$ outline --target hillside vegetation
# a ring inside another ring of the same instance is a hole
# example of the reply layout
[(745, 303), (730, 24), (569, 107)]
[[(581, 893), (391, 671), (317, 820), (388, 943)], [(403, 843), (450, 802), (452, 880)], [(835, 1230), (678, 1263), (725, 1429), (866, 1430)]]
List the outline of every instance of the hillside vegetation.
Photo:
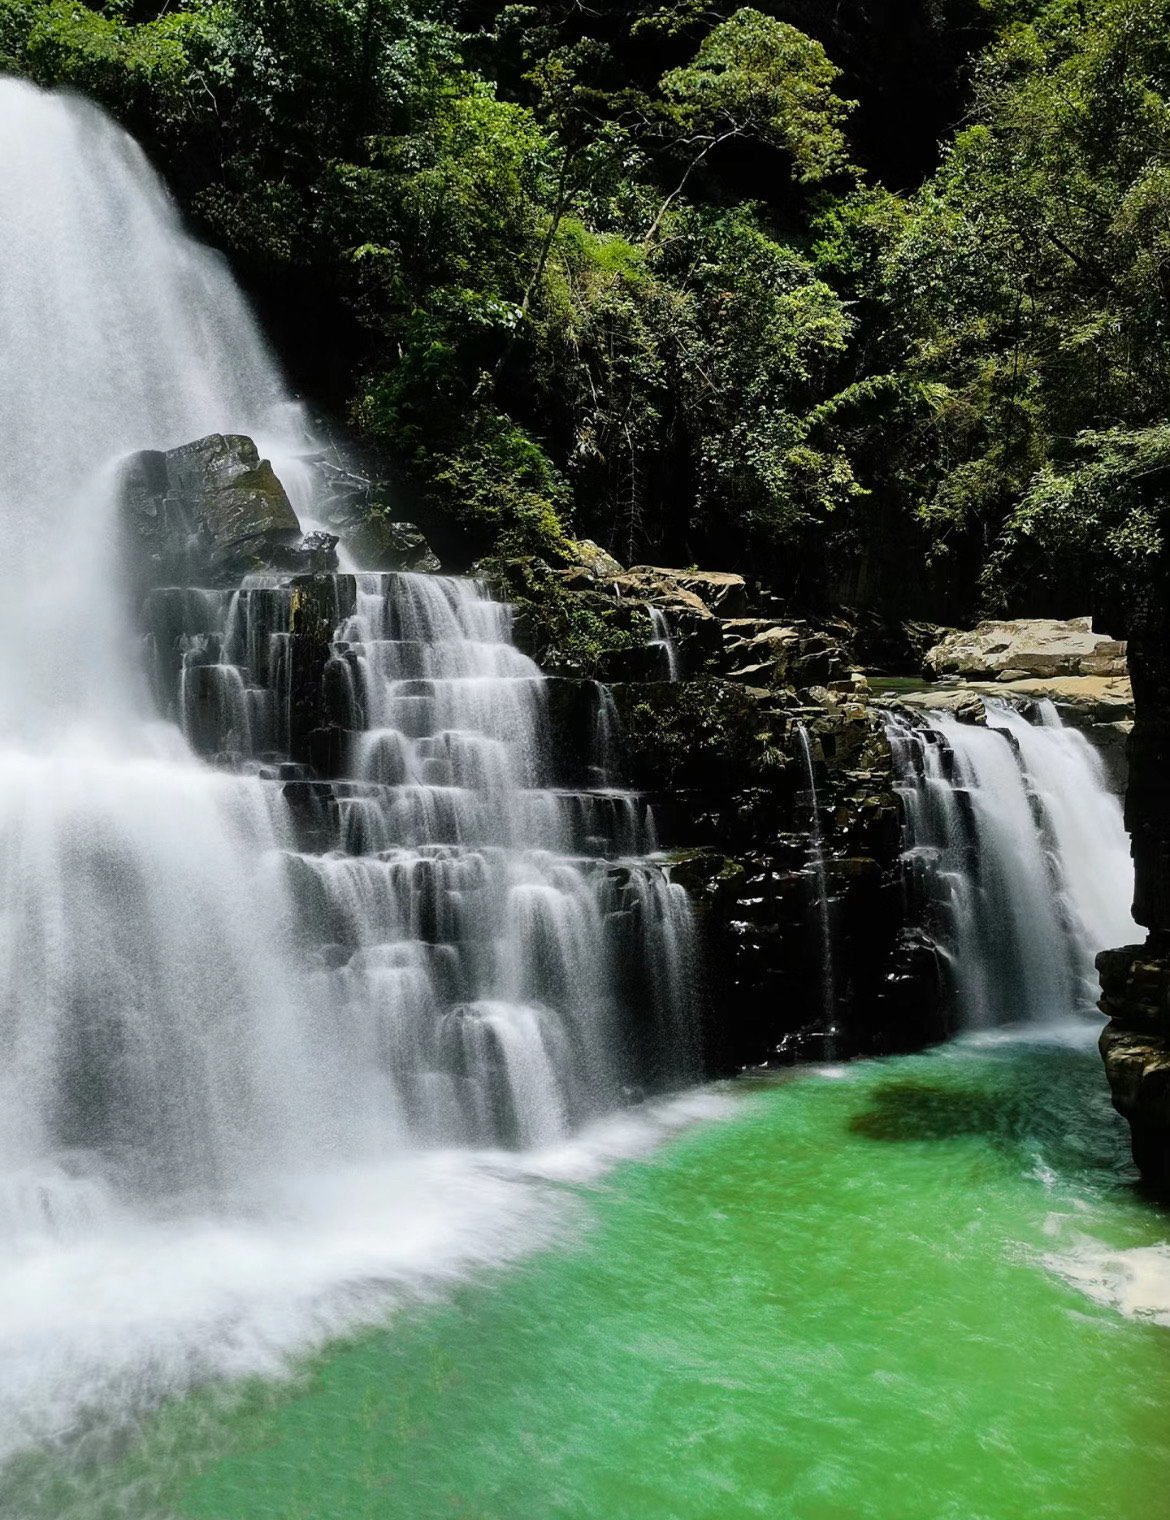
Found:
[(718, 11), (697, 0), (506, 5), (474, 0), (0, 0), (0, 68), (89, 93), (118, 115), (165, 174), (198, 233), (225, 252), (253, 297), (296, 383), (347, 432), (390, 494), (466, 561), (488, 550), (556, 556), (563, 534), (593, 537), (624, 559), (749, 570), (810, 607), (844, 603), (956, 621), (979, 610), (1060, 614), (1120, 607), (1158, 548), (1170, 458), (1170, 0), (886, 0), (831, 7), (795, 0)]

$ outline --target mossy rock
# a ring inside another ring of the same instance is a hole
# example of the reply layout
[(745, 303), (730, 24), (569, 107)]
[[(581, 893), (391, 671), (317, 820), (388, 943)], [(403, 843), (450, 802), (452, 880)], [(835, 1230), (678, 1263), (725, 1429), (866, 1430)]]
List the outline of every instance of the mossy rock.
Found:
[(628, 763), (633, 783), (649, 791), (688, 788), (726, 792), (782, 777), (787, 764), (778, 746), (772, 713), (749, 688), (708, 676), (689, 681), (616, 684), (611, 690), (626, 733)]

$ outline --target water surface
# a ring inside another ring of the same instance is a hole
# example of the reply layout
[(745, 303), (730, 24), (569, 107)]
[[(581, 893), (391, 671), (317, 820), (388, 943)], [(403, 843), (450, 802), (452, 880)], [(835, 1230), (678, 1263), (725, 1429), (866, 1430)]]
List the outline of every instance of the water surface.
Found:
[(10, 1472), (8, 1513), (184, 1517), (188, 1520), (552, 1520), (738, 1520), (756, 1516), (797, 1520), (1024, 1520), (1165, 1520), (1170, 1490), (1170, 1259), (1166, 1216), (1136, 1191), (1122, 1124), (1111, 1111), (1089, 1029), (1047, 1041), (994, 1036), (919, 1056), (806, 1074), (769, 1086), (737, 1086), (729, 1118), (696, 1127), (588, 1185), (554, 1188), (543, 1204), (560, 1220), (558, 1240), (521, 1263), (466, 1282), (442, 1301), (399, 1311), (380, 1329), (324, 1354), (289, 1380), (204, 1392), (163, 1409), (114, 1464), (36, 1460)]

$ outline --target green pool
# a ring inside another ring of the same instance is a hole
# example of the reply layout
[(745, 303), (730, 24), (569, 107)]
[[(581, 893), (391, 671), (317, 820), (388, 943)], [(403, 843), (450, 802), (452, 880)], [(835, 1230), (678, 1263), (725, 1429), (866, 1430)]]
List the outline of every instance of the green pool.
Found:
[(473, 1275), (435, 1301), (401, 1308), (380, 1327), (326, 1351), (285, 1379), (216, 1386), (168, 1403), (121, 1436), (11, 1463), (2, 1493), (5, 1515), (238, 1520), (974, 1520), (1165, 1520), (1170, 1508), (1170, 1219), (1135, 1189), (1122, 1125), (1110, 1108), (1090, 1030), (1072, 1038), (967, 1042), (926, 1054), (734, 1088), (723, 1118), (696, 1125), (586, 1184), (537, 1184), (557, 1238), (513, 1265)]

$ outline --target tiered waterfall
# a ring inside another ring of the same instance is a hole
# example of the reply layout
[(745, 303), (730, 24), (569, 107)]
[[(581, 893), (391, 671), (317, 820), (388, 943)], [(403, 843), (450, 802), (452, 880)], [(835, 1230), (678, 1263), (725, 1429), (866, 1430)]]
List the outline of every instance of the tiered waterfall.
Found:
[[(550, 745), (546, 681), (511, 641), (508, 611), (472, 581), (417, 575), (256, 576), (236, 589), (156, 588), (141, 613), (131, 606), (121, 567), (115, 461), (130, 450), (172, 448), (208, 432), (250, 433), (273, 462), (306, 526), (313, 514), (312, 440), (221, 260), (189, 241), (137, 146), (94, 108), (0, 80), (0, 519), (0, 1029), (0, 1253), (90, 1237), (131, 1220), (255, 1211), (291, 1179), (428, 1146), (542, 1146), (644, 1091), (685, 1078), (688, 915), (685, 897), (645, 855), (654, 833), (640, 799), (612, 788), (603, 756), (578, 756), (574, 775)], [(307, 707), (326, 712), (331, 740), (323, 751), (306, 726)]]

